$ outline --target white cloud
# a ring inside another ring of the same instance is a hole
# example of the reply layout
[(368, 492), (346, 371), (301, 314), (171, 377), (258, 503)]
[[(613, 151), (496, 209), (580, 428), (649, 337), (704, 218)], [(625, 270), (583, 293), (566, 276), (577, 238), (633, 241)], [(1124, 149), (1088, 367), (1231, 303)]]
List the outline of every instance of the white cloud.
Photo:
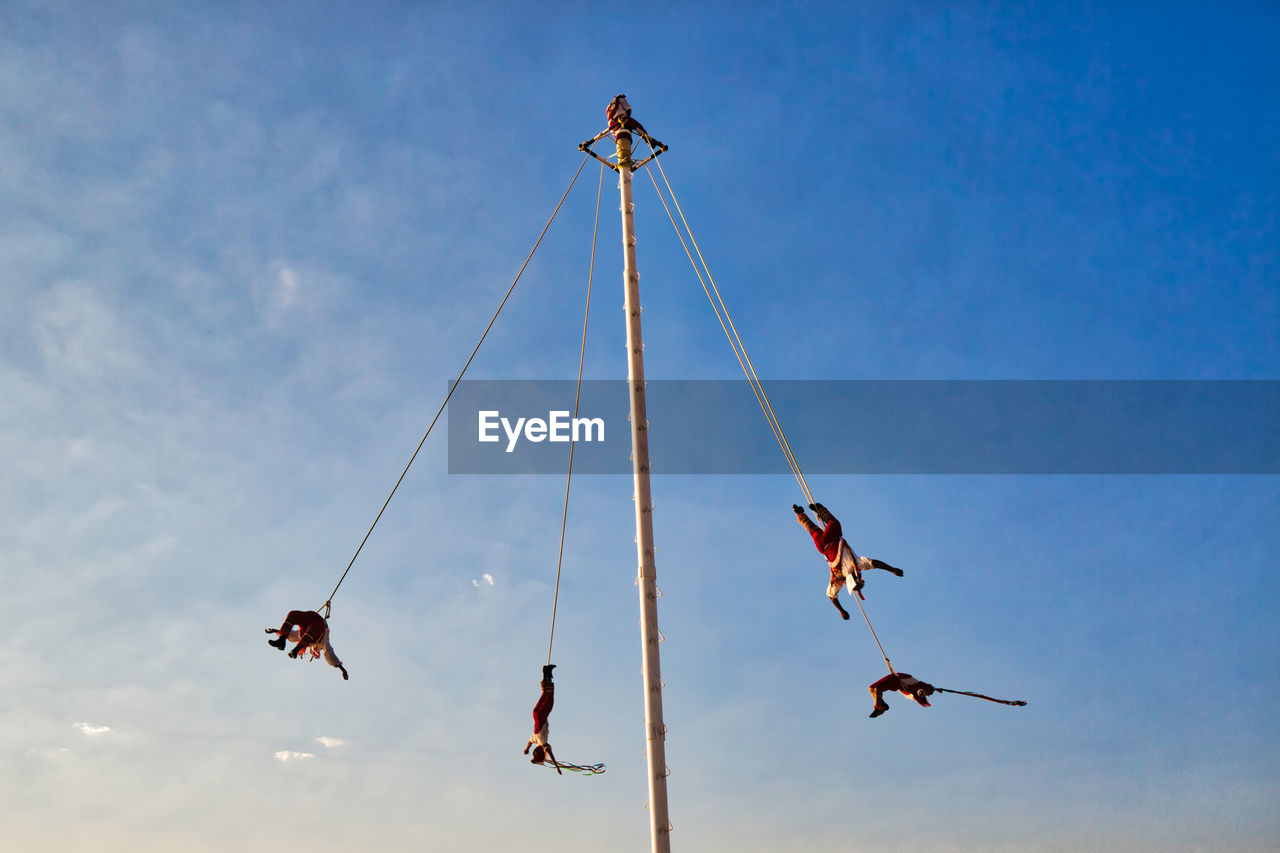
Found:
[(82, 517), (84, 521), (93, 522), (106, 521), (118, 515), (130, 505), (128, 501), (116, 496), (112, 496), (95, 501), (84, 513)]
[(495, 584), (494, 577), (488, 573), (483, 573), (480, 580), (473, 579), (472, 583), (475, 588), (481, 588), (486, 585), (492, 588)]
[(346, 742), (342, 739), (324, 736), (315, 738), (315, 740), (323, 745), (327, 748), (334, 748), (345, 744)]
[(74, 459), (85, 459), (93, 456), (94, 448), (94, 439), (87, 437), (71, 440), (67, 452), (68, 456)]
[(72, 725), (88, 736), (95, 736), (103, 734), (110, 731), (110, 726), (98, 726), (83, 722), (78, 722)]
[(292, 269), (282, 266), (278, 273), (278, 286), (276, 297), (278, 307), (282, 310), (287, 310), (293, 305), (297, 297), (298, 285), (298, 276)]
[(268, 328), (278, 332), (287, 324), (299, 324), (298, 329), (315, 325), (323, 326), (335, 319), (333, 312), (340, 302), (348, 284), (342, 275), (333, 273), (326, 268), (292, 265), (282, 260), (275, 260), (265, 264), (254, 277), (253, 297)]
[(281, 762), (288, 762), (292, 760), (302, 760), (315, 758), (315, 754), (285, 750), (274, 752), (274, 757)]

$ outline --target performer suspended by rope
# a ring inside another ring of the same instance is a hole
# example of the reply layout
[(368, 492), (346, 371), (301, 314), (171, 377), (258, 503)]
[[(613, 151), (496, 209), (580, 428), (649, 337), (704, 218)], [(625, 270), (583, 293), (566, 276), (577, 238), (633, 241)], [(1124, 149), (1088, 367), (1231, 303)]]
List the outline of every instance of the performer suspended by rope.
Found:
[[(684, 227), (683, 233), (672, 214), (651, 169), (649, 175), (657, 193), (741, 367), (806, 499), (825, 527), (821, 529), (809, 519), (800, 505), (793, 505), (797, 520), (811, 535), (817, 548), (827, 560), (830, 570), (828, 596), (845, 621), (851, 617), (838, 600), (840, 586), (846, 583), (860, 609), (879, 651), (890, 671), (890, 675), (870, 686), (876, 701), (872, 717), (881, 715), (888, 707), (883, 698), (884, 692), (909, 688), (903, 692), (925, 707), (929, 706), (928, 697), (934, 693), (955, 693), (1013, 706), (1026, 705), (1025, 701), (996, 699), (982, 694), (933, 687), (906, 674), (896, 674), (862, 605), (863, 572), (872, 569), (883, 569), (901, 577), (904, 571), (879, 560), (869, 559), (856, 554), (843, 538), (839, 522), (822, 505), (815, 503), (799, 465), (732, 319), (660, 162), (654, 161)], [(686, 243), (684, 233), (687, 232), (693, 252)], [(612, 120), (614, 111), (612, 105), (608, 112)], [(625, 96), (618, 96), (622, 101), (625, 107)]]
[(810, 507), (825, 526), (820, 528), (810, 520), (801, 506), (793, 504), (798, 523), (809, 532), (817, 549), (827, 559), (830, 571), (830, 578), (827, 593), (829, 599), (846, 621), (851, 617), (839, 602), (838, 597), (841, 587), (847, 585), (850, 592), (863, 598), (861, 590), (865, 584), (862, 572), (874, 569), (883, 569), (899, 577), (903, 576), (903, 571), (882, 561), (861, 556), (854, 552), (842, 535), (841, 523), (820, 503), (811, 503)]
[(563, 775), (562, 770), (589, 775), (596, 775), (604, 773), (606, 768), (603, 763), (583, 765), (559, 761), (554, 755), (549, 742), (549, 716), (554, 704), (554, 686), (552, 678), (552, 671), (556, 665), (548, 664), (543, 667), (543, 678), (541, 684), (541, 694), (532, 712), (534, 730), (524, 749), (524, 754), (529, 755), (532, 748), (531, 763), (545, 766), (549, 762), (556, 770), (557, 774)]
[(329, 665), (340, 670), (345, 681), (349, 679), (348, 672), (337, 656), (329, 640), (329, 631), (327, 622), (322, 615), (314, 611), (290, 611), (280, 628), (267, 628), (265, 633), (278, 635), (277, 639), (268, 641), (269, 645), (284, 651), (287, 642), (292, 642), (297, 644), (289, 653), (289, 658), (298, 659), (301, 653), (308, 653), (313, 661), (323, 656)]
[(937, 688), (906, 673), (892, 673), (871, 684), (868, 688), (874, 699), (874, 707), (869, 717), (877, 718), (890, 708), (884, 698), (884, 693), (896, 691), (913, 699), (923, 707), (931, 707), (928, 697), (938, 693), (950, 693), (969, 696), (1000, 704), (1015, 706), (1026, 706), (1026, 702), (1022, 700), (1003, 700), (977, 693), (943, 688)]
[[(540, 696), (532, 711), (534, 733), (523, 750), (526, 755), (533, 749), (531, 763), (545, 766), (548, 758), (558, 775), (563, 775), (562, 770), (589, 775), (596, 775), (605, 772), (605, 764), (581, 765), (557, 761), (549, 744), (549, 715), (554, 705), (554, 686), (552, 672), (556, 666), (550, 663), (553, 648), (569, 505), (576, 442), (571, 439), (570, 444), (558, 555), (547, 658), (548, 662), (543, 668)], [(598, 231), (600, 201), (604, 170), (602, 164), (597, 193), (596, 220), (593, 229), (591, 262), (589, 267), (587, 293), (573, 413), (575, 419), (578, 415), (586, 345), (595, 255), (596, 235)]]
[(551, 673), (556, 664), (543, 665), (543, 678), (541, 684), (541, 694), (532, 712), (534, 731), (523, 751), (527, 756), (532, 748), (531, 763), (542, 765), (549, 758), (559, 774), (563, 775), (549, 744), (549, 715), (554, 705), (554, 686)]

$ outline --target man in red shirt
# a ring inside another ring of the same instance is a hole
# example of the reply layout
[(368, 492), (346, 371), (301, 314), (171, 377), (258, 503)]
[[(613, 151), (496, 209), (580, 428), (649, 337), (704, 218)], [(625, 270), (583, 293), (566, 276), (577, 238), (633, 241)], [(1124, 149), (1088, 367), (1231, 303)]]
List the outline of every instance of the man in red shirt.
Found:
[(284, 650), (287, 641), (298, 644), (288, 653), (290, 658), (297, 659), (300, 653), (309, 652), (312, 661), (322, 656), (329, 665), (340, 670), (345, 681), (349, 679), (348, 673), (336, 654), (329, 640), (329, 629), (326, 621), (322, 615), (314, 611), (290, 611), (279, 629), (267, 628), (265, 633), (278, 635), (277, 639), (268, 641), (269, 645)]
[(850, 593), (860, 595), (865, 582), (861, 573), (874, 568), (886, 570), (901, 578), (904, 574), (902, 570), (876, 559), (869, 559), (856, 554), (843, 537), (840, 523), (822, 504), (812, 503), (810, 508), (825, 526), (820, 528), (810, 520), (801, 506), (793, 505), (797, 520), (810, 534), (818, 551), (827, 559), (830, 570), (830, 580), (827, 592), (828, 597), (846, 621), (851, 617), (838, 601), (839, 589), (848, 581)]

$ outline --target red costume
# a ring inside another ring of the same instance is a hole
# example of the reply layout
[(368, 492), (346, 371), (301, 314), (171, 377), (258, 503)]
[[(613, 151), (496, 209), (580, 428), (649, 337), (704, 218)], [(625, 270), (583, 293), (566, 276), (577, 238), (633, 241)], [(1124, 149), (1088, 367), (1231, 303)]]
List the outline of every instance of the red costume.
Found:
[(300, 642), (305, 646), (310, 646), (314, 643), (320, 642), (327, 634), (328, 626), (322, 615), (314, 611), (289, 611), (280, 629), (275, 632), (284, 637), (289, 636), (294, 626), (298, 627)]
[(316, 611), (295, 611), (289, 612), (279, 629), (266, 629), (266, 633), (273, 633), (278, 635), (277, 639), (268, 641), (270, 645), (283, 650), (287, 642), (295, 642), (295, 646), (289, 653), (289, 657), (297, 659), (300, 653), (308, 652), (313, 660), (322, 656), (329, 665), (340, 670), (345, 681), (349, 678), (347, 671), (337, 656), (330, 642), (328, 625), (324, 617)]
[(819, 529), (815, 527), (809, 531), (816, 547), (830, 563), (836, 561), (840, 551), (840, 544), (843, 539), (841, 523), (832, 515), (824, 528)]
[(554, 685), (552, 679), (552, 671), (556, 665), (549, 664), (543, 667), (543, 679), (541, 683), (541, 694), (532, 712), (534, 731), (524, 750), (525, 755), (533, 748), (532, 763), (542, 764), (548, 757), (559, 774), (561, 772), (559, 764), (556, 760), (549, 743), (549, 715), (554, 705)]
[(534, 741), (545, 747), (549, 734), (549, 715), (554, 705), (554, 683), (548, 680), (541, 683), (542, 692), (532, 711), (534, 737)]
[[(845, 568), (851, 561), (855, 566), (859, 557), (843, 538), (841, 524), (835, 517), (828, 515), (829, 520), (823, 529), (811, 528), (809, 532), (818, 551), (827, 559), (830, 570), (829, 596), (833, 590), (838, 594), (839, 588), (845, 584)], [(859, 573), (855, 568), (855, 589), (861, 586)], [(842, 560), (842, 552), (845, 548), (849, 553)]]
[(846, 620), (849, 616), (839, 604), (838, 597), (840, 589), (848, 580), (850, 592), (861, 596), (861, 590), (864, 585), (863, 572), (872, 569), (883, 569), (901, 577), (902, 570), (876, 559), (871, 559), (858, 555), (843, 537), (841, 524), (823, 505), (814, 503), (810, 505), (825, 526), (820, 528), (811, 521), (799, 505), (793, 505), (797, 520), (810, 534), (817, 549), (828, 562), (830, 573), (827, 595)]
[(615, 139), (618, 131), (623, 130), (634, 130), (653, 145), (657, 145), (656, 141), (651, 139), (640, 123), (631, 117), (631, 108), (625, 94), (618, 94), (606, 108), (606, 115), (608, 123), (608, 129)]

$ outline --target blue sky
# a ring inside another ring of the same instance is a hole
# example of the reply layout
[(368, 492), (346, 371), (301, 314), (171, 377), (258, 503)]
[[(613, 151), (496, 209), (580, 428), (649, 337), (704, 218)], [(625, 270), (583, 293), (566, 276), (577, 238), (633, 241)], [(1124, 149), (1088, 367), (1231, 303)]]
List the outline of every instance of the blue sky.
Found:
[[(353, 676), (283, 659), (261, 634), (290, 608), (319, 606), (341, 572), (574, 171), (613, 94), (626, 91), (645, 127), (672, 147), (662, 161), (762, 376), (773, 379), (1280, 379), (1278, 13), (1272, 4), (1095, 5), (1063, 13), (1023, 4), (660, 4), (12, 3), (0, 4), (0, 443), (7, 468), (0, 494), (1, 835), (16, 849), (266, 851), (305, 837), (309, 849), (634, 850), (648, 844), (630, 479), (605, 475), (575, 482), (555, 647), (558, 682), (553, 744), (564, 759), (609, 764), (604, 777), (558, 779), (521, 758), (547, 642), (563, 480), (556, 477), (449, 476), (444, 433), (431, 437), (334, 602), (333, 641)], [(823, 596), (826, 569), (788, 510), (801, 496), (787, 477), (654, 478), (673, 844), (687, 850), (1272, 850), (1280, 839), (1278, 483), (1275, 477), (830, 476), (796, 447), (816, 495), (842, 517), (854, 547), (907, 569), (904, 579), (872, 578), (867, 608), (896, 667), (940, 685), (1029, 700), (1020, 710), (945, 695), (927, 712), (902, 700), (871, 722), (866, 687), (884, 668), (864, 624), (841, 622)], [(571, 379), (576, 362), (598, 169), (590, 163), (472, 368), (474, 378)], [(636, 176), (636, 216), (650, 378), (736, 378), (738, 369), (645, 175)], [(615, 195), (607, 177), (586, 375), (625, 376)]]

